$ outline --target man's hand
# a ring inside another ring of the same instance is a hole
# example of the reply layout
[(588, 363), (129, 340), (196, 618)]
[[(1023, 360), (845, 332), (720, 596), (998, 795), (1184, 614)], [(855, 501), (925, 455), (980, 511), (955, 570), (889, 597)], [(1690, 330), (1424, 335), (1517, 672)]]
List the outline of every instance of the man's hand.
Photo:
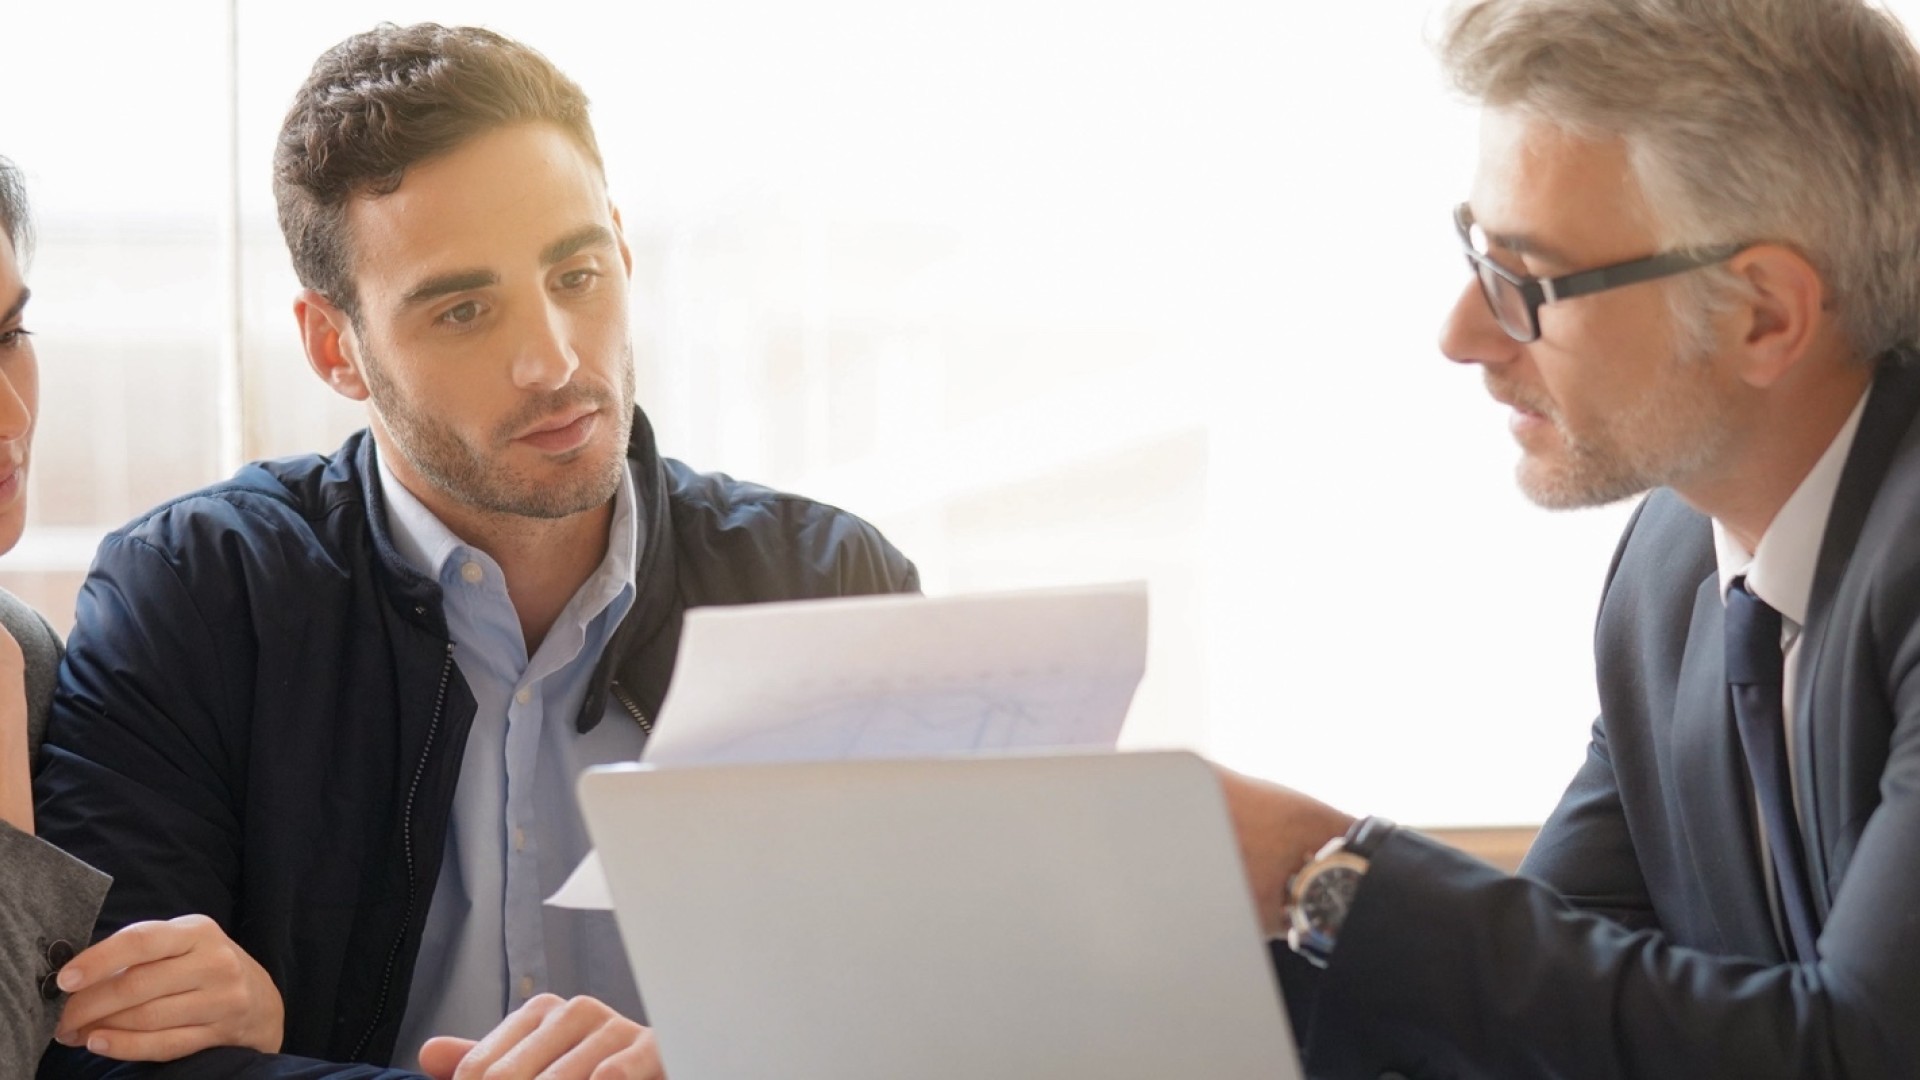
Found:
[(215, 1046), (242, 1046), (273, 1054), (281, 1048), (285, 1010), (280, 993), (266, 972), (212, 920), (202, 915), (188, 915), (168, 921), (132, 924), (79, 954), (61, 971), (58, 982), (70, 995), (55, 1037), (60, 1043), (121, 1060), (170, 1061)]
[(445, 1037), (430, 1039), (421, 1049), (420, 1066), (434, 1080), (629, 1080), (665, 1080), (652, 1031), (624, 1017), (594, 998), (582, 996), (564, 1000), (552, 994), (542, 994), (526, 1002), (479, 1042)]
[(1328, 841), (1347, 832), (1355, 819), (1298, 792), (1216, 766), (1239, 843), (1243, 860), (1263, 928), (1271, 937), (1284, 933), (1287, 881)]
[(32, 834), (35, 828), (31, 790), (31, 766), (27, 746), (27, 705), (25, 693), (23, 654), (17, 642), (4, 628), (0, 628), (0, 820), (22, 832)]

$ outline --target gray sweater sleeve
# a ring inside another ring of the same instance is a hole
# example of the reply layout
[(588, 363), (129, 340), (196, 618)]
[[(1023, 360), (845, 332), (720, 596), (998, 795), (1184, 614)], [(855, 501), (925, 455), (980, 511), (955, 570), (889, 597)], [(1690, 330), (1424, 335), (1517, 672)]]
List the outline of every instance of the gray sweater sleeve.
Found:
[(0, 822), (0, 1014), (7, 1018), (0, 1026), (0, 1077), (29, 1077), (55, 1028), (65, 996), (49, 1001), (42, 994), (42, 983), (51, 970), (49, 952), (60, 941), (75, 953), (86, 947), (111, 879), (46, 843)]
[(29, 760), (36, 760), (45, 731), (57, 669), (64, 650), (57, 634), (39, 613), (7, 591), (0, 589), (0, 626), (17, 641), (23, 654), (28, 728)]
[[(50, 1001), (43, 996), (42, 983), (51, 970), (50, 950), (61, 941), (74, 953), (86, 948), (111, 879), (45, 842), (0, 822), (0, 1017), (0, 1077), (29, 1077), (57, 1023), (65, 997)], [(18, 641), (24, 658), (30, 759), (36, 758), (49, 710), (55, 672), (62, 652), (58, 636), (38, 613), (11, 594), (0, 589), (0, 626)]]

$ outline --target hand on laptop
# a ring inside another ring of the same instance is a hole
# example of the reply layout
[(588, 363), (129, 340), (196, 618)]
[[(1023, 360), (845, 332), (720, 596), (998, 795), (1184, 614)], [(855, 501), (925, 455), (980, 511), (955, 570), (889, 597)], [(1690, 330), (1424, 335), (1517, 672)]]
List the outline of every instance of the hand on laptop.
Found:
[(1290, 789), (1216, 766), (1263, 928), (1271, 936), (1284, 933), (1288, 879), (1328, 841), (1347, 832), (1355, 819), (1326, 805)]
[(435, 1080), (528, 1080), (552, 1076), (590, 1080), (665, 1080), (652, 1031), (624, 1017), (596, 999), (584, 995), (565, 1000), (549, 993), (531, 998), (479, 1042), (445, 1036), (427, 1040), (420, 1053), (420, 1069)]
[(58, 984), (70, 994), (55, 1038), (69, 1046), (84, 1045), (94, 1053), (123, 1060), (169, 1061), (214, 1046), (242, 1046), (273, 1054), (282, 1047), (284, 1010), (281, 994), (267, 973), (209, 917), (193, 914), (164, 922), (136, 922), (76, 955), (62, 970)]

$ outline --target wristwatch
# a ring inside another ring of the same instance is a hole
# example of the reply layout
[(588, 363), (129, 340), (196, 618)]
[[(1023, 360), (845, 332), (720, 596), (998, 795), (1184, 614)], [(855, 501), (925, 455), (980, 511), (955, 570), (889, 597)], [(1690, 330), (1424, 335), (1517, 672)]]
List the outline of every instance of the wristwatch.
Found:
[(1332, 839), (1289, 880), (1287, 909), (1289, 925), (1286, 938), (1290, 948), (1317, 966), (1326, 967), (1361, 881), (1368, 869), (1372, 855), (1394, 827), (1389, 820), (1367, 816), (1355, 822), (1345, 835)]

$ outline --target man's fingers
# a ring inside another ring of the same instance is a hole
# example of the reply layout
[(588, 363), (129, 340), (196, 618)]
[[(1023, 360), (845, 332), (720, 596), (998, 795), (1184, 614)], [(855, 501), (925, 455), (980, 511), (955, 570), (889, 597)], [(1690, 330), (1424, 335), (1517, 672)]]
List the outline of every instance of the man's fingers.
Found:
[(647, 1029), (634, 1045), (601, 1063), (589, 1076), (589, 1080), (665, 1080), (665, 1074), (651, 1031)]
[(86, 1044), (88, 1051), (101, 1056), (127, 1061), (171, 1061), (222, 1043), (213, 1028), (206, 1026), (189, 1026), (157, 1031), (132, 1031), (107, 1028), (96, 1029), (88, 1038)]
[[(545, 1071), (537, 1074), (543, 1080), (590, 1080), (604, 1063), (635, 1047), (636, 1039), (646, 1031), (638, 1025), (614, 1013), (610, 1018), (562, 1053)], [(608, 1075), (624, 1080), (626, 1073), (617, 1071)]]
[[(129, 926), (75, 957), (61, 972), (57, 984), (70, 993), (54, 1038), (68, 1046), (90, 1045), (97, 1039), (116, 1046), (111, 1055), (151, 1060), (183, 1055), (208, 1046), (235, 1045), (272, 1053), (279, 1049), (284, 1033), (283, 1001), (268, 974), (211, 919), (200, 914)], [(176, 1032), (160, 1040), (141, 1038), (123, 1053), (124, 1033), (162, 1034)]]
[[(84, 985), (72, 994), (64, 1008), (57, 1036), (66, 1040), (100, 1026), (152, 1031), (167, 1027), (216, 1021), (245, 1012), (246, 977), (252, 961), (228, 942), (218, 925), (203, 916), (188, 916), (165, 923), (136, 924), (93, 947), (97, 950), (126, 936), (129, 940), (118, 953), (106, 953), (108, 960), (147, 957), (101, 977), (88, 976)], [(237, 1030), (226, 1032), (228, 1042), (243, 1033)], [(166, 1001), (156, 1010), (141, 1007)], [(195, 1011), (182, 1009), (189, 1002)], [(173, 1000), (184, 995), (189, 1001)]]
[(89, 1039), (95, 1031), (114, 1030), (133, 1032), (158, 1032), (170, 1029), (206, 1026), (218, 1029), (219, 1023), (231, 1010), (226, 1004), (212, 995), (195, 989), (148, 999), (77, 1029), (82, 1039)]
[[(524, 1004), (477, 1044), (462, 1045), (463, 1040), (435, 1039), (422, 1048), (421, 1068), (436, 1080), (530, 1080), (535, 1076), (557, 1080), (587, 1080), (595, 1075), (618, 1080), (659, 1080), (661, 1074), (651, 1032), (589, 996), (564, 1000), (546, 993)], [(457, 1058), (458, 1063), (448, 1075), (447, 1066)]]
[(452, 1080), (456, 1070), (462, 1061), (477, 1044), (474, 1040), (444, 1036), (429, 1039), (422, 1047), (419, 1057), (420, 1069), (434, 1080)]
[[(116, 1016), (124, 1015), (146, 1004), (187, 994), (202, 985), (202, 973), (192, 959), (175, 957), (130, 967), (71, 995), (64, 1007), (58, 1030), (60, 1037), (84, 1032)], [(151, 1023), (125, 1026), (154, 1030)]]
[(176, 920), (143, 922), (131, 924), (76, 955), (62, 970), (58, 979), (59, 987), (70, 994), (95, 984), (123, 969), (184, 954), (193, 948), (200, 924), (211, 922), (203, 916), (187, 916)]
[(453, 1080), (494, 1080), (488, 1072), (499, 1059), (540, 1026), (547, 1015), (565, 1002), (553, 994), (542, 994), (533, 998), (510, 1014), (468, 1052), (453, 1074)]
[(546, 1012), (538, 1026), (499, 1057), (485, 1076), (487, 1080), (529, 1080), (546, 1075), (546, 1071), (566, 1053), (588, 1039), (610, 1020), (621, 1019), (610, 1007), (590, 997), (577, 997), (561, 1002)]

